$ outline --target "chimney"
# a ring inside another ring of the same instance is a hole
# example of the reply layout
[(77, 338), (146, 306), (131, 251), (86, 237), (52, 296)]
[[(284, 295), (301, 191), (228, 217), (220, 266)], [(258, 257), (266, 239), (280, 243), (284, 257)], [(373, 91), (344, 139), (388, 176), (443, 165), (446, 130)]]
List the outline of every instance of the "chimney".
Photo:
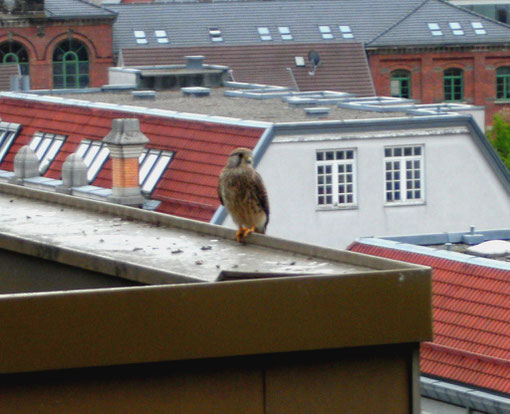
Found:
[(112, 122), (112, 131), (102, 140), (108, 146), (112, 160), (112, 182), (113, 180), (112, 194), (109, 199), (111, 202), (133, 206), (141, 206), (144, 201), (139, 184), (139, 157), (149, 140), (140, 130), (139, 119), (114, 119)]
[(23, 185), (25, 179), (39, 176), (39, 161), (35, 153), (30, 146), (26, 145), (19, 150), (14, 159), (14, 176), (9, 181), (10, 183), (15, 184)]

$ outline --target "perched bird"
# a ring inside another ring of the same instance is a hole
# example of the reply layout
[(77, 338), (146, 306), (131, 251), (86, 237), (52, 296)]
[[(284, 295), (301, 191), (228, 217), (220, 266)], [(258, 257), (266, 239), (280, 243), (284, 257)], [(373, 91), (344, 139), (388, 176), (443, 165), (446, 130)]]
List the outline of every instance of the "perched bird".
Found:
[(241, 243), (243, 239), (253, 232), (264, 234), (269, 221), (269, 204), (266, 189), (260, 175), (253, 167), (253, 156), (251, 150), (244, 148), (238, 148), (230, 153), (227, 163), (220, 175), (218, 186), (218, 194), (221, 202), (228, 210), (233, 220), (239, 227), (236, 236), (237, 241)]

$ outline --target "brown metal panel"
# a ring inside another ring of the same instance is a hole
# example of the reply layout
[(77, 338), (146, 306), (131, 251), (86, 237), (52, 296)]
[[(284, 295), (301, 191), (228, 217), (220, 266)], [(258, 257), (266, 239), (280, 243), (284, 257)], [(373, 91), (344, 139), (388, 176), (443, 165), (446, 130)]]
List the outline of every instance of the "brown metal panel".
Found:
[(342, 413), (370, 414), (377, 413), (405, 414), (411, 413), (410, 408), (409, 362), (412, 347), (395, 347), (386, 349), (369, 348), (339, 352), (336, 358), (323, 358), (309, 359), (300, 363), (276, 365), (267, 370), (266, 383), (266, 414), (319, 414)]
[(0, 412), (5, 414), (62, 413), (69, 414), (112, 413), (191, 414), (219, 413), (226, 414), (263, 414), (263, 385), (262, 370), (251, 366), (238, 368), (225, 361), (224, 365), (217, 363), (212, 368), (208, 362), (175, 366), (164, 365), (160, 366), (124, 367), (93, 370), (89, 369), (40, 374), (10, 375), (0, 384)]
[(0, 344), (0, 373), (6, 373), (80, 367), (258, 354), (427, 341), (432, 337), (430, 274), (426, 268), (344, 276), (282, 278), (168, 286), (143, 287), (54, 293), (0, 296), (0, 324), (3, 338)]

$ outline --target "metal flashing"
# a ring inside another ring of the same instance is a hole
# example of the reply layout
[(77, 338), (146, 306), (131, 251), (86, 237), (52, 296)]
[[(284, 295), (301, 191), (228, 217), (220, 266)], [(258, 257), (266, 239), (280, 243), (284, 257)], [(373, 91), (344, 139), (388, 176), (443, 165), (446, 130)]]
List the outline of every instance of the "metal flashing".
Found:
[(104, 103), (96, 102), (84, 101), (53, 96), (40, 96), (31, 94), (11, 92), (0, 92), (0, 97), (28, 100), (39, 102), (73, 106), (81, 106), (93, 109), (98, 109), (127, 112), (140, 114), (153, 115), (184, 120), (207, 122), (248, 127), (265, 128), (269, 127), (271, 123), (259, 121), (247, 120), (209, 115), (196, 114), (172, 111), (161, 109), (154, 109), (145, 107)]
[(448, 402), (452, 404), (472, 410), (483, 410), (483, 412), (490, 414), (510, 414), (510, 398), (494, 394), (475, 388), (469, 387), (466, 385), (455, 384), (442, 380), (421, 376), (420, 380), (421, 396)]
[(416, 245), (392, 240), (387, 238), (361, 238), (357, 239), (357, 242), (362, 244), (414, 253), (463, 263), (472, 265), (476, 265), (504, 270), (510, 270), (510, 263), (488, 259), (467, 254), (444, 250), (445, 249), (434, 249), (429, 247)]

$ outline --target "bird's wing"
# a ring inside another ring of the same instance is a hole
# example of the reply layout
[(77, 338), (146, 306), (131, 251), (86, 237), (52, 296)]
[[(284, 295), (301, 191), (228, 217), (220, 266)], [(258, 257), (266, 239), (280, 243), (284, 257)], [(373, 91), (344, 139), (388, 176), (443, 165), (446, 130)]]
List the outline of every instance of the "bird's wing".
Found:
[(224, 205), (224, 201), (222, 197), (221, 187), (222, 183), (221, 176), (220, 179), (218, 183), (217, 188), (218, 197), (222, 205)]
[(256, 195), (258, 199), (260, 204), (267, 216), (266, 225), (268, 224), (269, 218), (269, 202), (266, 188), (263, 182), (262, 178), (259, 173), (255, 171), (254, 178), (255, 187)]

